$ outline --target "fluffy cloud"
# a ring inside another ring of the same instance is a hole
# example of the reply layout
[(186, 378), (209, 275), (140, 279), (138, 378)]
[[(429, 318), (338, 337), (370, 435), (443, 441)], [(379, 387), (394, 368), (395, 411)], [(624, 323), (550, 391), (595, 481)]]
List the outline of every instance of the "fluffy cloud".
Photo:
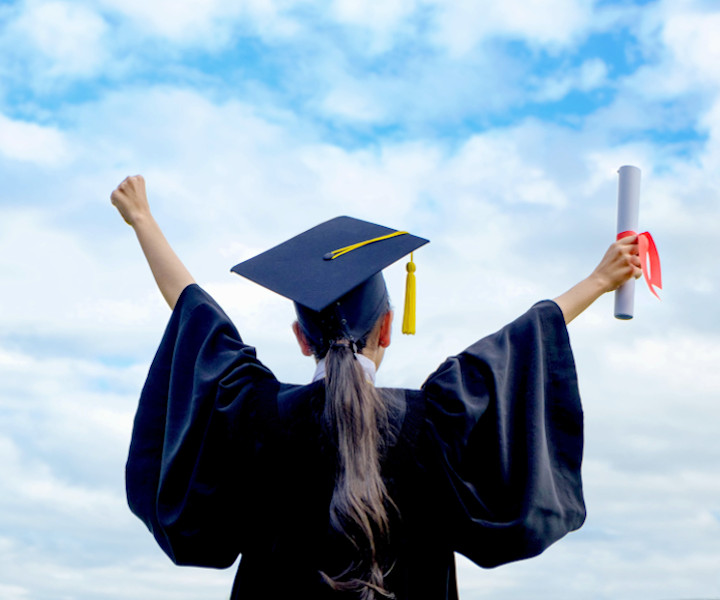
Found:
[(370, 3), (359, 0), (331, 0), (327, 14), (330, 20), (344, 27), (356, 28), (361, 30), (359, 37), (365, 41), (365, 50), (371, 53), (382, 53), (387, 51), (397, 44), (397, 40), (417, 31), (415, 20), (422, 3), (415, 0), (389, 0), (385, 2)]
[(44, 87), (43, 79), (86, 78), (97, 74), (107, 59), (104, 41), (108, 28), (103, 18), (90, 8), (81, 3), (29, 1), (16, 7), (14, 11), (8, 11), (5, 16), (8, 23), (0, 39), (0, 45), (5, 55), (16, 59), (25, 76), (29, 75), (38, 87)]
[(573, 91), (588, 92), (607, 84), (607, 78), (608, 72), (606, 64), (601, 60), (596, 58), (585, 61), (576, 69), (572, 69), (567, 73), (541, 80), (538, 90), (534, 96), (539, 102), (560, 100)]
[(0, 114), (0, 154), (11, 161), (17, 161), (35, 163), (41, 166), (54, 167), (71, 163), (73, 156), (73, 152), (65, 134), (56, 127), (39, 125), (35, 123), (12, 119)]
[(671, 73), (671, 80), (676, 77), (683, 86), (711, 86), (716, 89), (720, 82), (720, 42), (717, 37), (716, 33), (720, 27), (720, 15), (711, 8), (709, 4), (700, 2), (691, 2), (681, 7), (675, 3), (667, 2), (663, 6), (666, 12), (662, 36), (663, 42), (669, 53), (674, 67)]
[(513, 0), (500, 3), (488, 1), (478, 3), (471, 0), (452, 2), (430, 2), (437, 13), (437, 28), (435, 34), (436, 43), (448, 49), (453, 56), (459, 56), (471, 50), (484, 40), (504, 37), (523, 40), (531, 45), (556, 47), (560, 47), (572, 42), (586, 30), (591, 21), (591, 4), (583, 0), (554, 0), (547, 2), (540, 0)]
[(237, 32), (255, 34), (271, 39), (292, 36), (298, 29), (298, 25), (290, 14), (294, 6), (303, 4), (303, 0), (248, 0), (237, 3), (229, 3), (218, 0), (162, 0), (150, 3), (139, 0), (98, 0), (98, 4), (110, 14), (127, 20), (126, 25), (142, 35), (156, 37), (175, 43), (192, 47), (221, 48), (230, 43)]

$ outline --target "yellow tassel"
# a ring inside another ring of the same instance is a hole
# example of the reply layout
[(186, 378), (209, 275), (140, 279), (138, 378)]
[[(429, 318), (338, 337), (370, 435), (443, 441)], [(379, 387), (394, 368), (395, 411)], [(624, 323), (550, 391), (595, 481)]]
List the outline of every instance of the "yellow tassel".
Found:
[(405, 303), (402, 330), (402, 334), (415, 334), (415, 316), (416, 294), (416, 282), (415, 273), (416, 267), (413, 261), (413, 255), (411, 252), (410, 261), (406, 266), (407, 272), (406, 284)]

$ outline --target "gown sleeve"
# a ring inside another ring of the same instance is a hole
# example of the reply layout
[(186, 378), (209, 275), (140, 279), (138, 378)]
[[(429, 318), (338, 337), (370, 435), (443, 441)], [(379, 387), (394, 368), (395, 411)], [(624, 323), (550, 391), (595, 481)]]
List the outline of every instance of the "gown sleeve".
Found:
[(244, 345), (237, 331), (220, 307), (198, 285), (190, 285), (180, 296), (151, 367), (139, 401), (126, 468), (126, 489), (130, 509), (144, 522), (166, 554), (177, 564), (217, 567), (229, 567), (241, 551), (253, 525), (246, 491), (254, 486), (254, 455), (263, 443), (263, 426), (272, 416), (264, 414), (274, 403), (259, 400), (277, 386), (275, 378), (256, 358), (254, 348)]
[(444, 481), (441, 504), (445, 515), (445, 526), (453, 548), (481, 566), (490, 567), (536, 555), (567, 533), (580, 527), (585, 517), (580, 468), (583, 448), (583, 420), (574, 362), (562, 313), (554, 302), (544, 301), (495, 334), (481, 340), (460, 354), (445, 361), (423, 386), (426, 397), (426, 441), (433, 449), (431, 460)]

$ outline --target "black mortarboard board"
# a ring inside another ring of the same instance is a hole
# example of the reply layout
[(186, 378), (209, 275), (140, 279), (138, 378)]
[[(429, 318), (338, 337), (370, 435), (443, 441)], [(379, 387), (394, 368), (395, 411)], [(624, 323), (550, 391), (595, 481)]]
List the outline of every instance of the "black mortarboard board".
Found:
[(345, 216), (341, 216), (316, 226), (265, 252), (233, 267), (232, 271), (292, 300), (297, 304), (316, 312), (322, 311), (362, 284), (376, 282), (375, 276), (385, 268), (428, 242), (422, 238), (379, 225)]

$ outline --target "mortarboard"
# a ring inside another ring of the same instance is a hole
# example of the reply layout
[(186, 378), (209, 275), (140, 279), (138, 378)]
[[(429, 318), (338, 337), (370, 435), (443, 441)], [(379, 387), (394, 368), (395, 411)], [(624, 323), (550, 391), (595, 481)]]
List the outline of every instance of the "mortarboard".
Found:
[[(349, 321), (358, 320), (362, 330), (363, 322), (372, 319), (372, 314), (358, 314), (364, 312), (375, 313), (375, 305), (388, 297), (380, 271), (428, 242), (426, 239), (379, 225), (345, 216), (340, 216), (316, 226), (257, 256), (234, 266), (232, 271), (294, 301), (302, 325), (306, 325), (301, 318), (309, 313), (324, 313), (340, 310), (339, 318)], [(414, 265), (408, 265), (408, 276), (414, 277)], [(355, 338), (368, 332), (349, 331)]]

